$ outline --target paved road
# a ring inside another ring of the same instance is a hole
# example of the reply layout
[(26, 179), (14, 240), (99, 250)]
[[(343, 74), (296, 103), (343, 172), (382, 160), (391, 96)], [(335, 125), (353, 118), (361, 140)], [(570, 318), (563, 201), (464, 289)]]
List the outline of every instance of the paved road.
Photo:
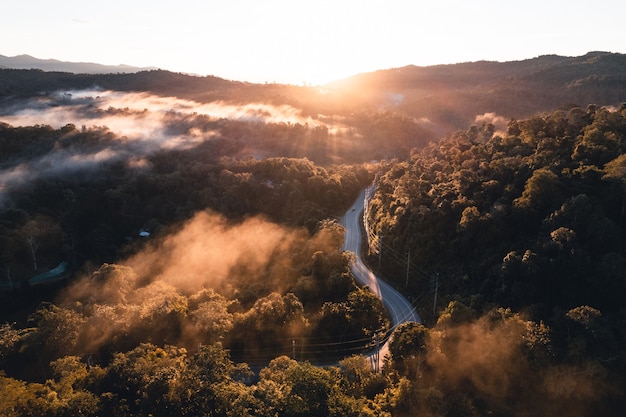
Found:
[[(358, 282), (369, 287), (382, 301), (390, 315), (393, 329), (404, 322), (416, 322), (421, 323), (421, 319), (409, 301), (391, 286), (377, 277), (363, 262), (361, 256), (362, 235), (361, 226), (366, 190), (363, 190), (353, 205), (350, 207), (341, 220), (341, 224), (346, 228), (343, 250), (355, 253), (355, 259), (351, 266), (352, 272)], [(379, 361), (376, 369), (380, 369), (382, 360), (388, 352), (388, 341), (380, 350), (379, 355), (373, 354), (369, 359)]]

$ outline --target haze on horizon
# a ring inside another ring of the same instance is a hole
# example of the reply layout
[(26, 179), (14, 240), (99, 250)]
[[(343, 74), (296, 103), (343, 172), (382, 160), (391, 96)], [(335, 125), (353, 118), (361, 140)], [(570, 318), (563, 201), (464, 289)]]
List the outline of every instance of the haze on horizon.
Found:
[(73, 0), (25, 0), (4, 5), (4, 15), (8, 17), (0, 28), (0, 54), (11, 56), (26, 54), (40, 58), (76, 62), (91, 62), (112, 65), (123, 64), (141, 67), (157, 67), (173, 71), (216, 76), (237, 81), (321, 84), (360, 73), (409, 65), (423, 66), (484, 60), (501, 61), (521, 60), (548, 54), (579, 56), (591, 51), (625, 52), (626, 28), (621, 21), (626, 9), (625, 3), (615, 0), (598, 0), (591, 6), (565, 0), (520, 2), (443, 0), (436, 2), (419, 2), (403, 0), (335, 0), (301, 1), (274, 0), (268, 1), (240, 0), (207, 2), (184, 0), (175, 3), (163, 0), (109, 1), (104, 8), (98, 3)]

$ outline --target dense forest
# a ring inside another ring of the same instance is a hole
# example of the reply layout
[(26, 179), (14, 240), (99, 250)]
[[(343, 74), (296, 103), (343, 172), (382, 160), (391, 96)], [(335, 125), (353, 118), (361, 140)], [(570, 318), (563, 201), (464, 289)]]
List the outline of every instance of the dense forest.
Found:
[[(249, 84), (156, 71), (133, 74), (80, 75), (29, 70), (0, 70), (0, 414), (10, 416), (476, 416), (621, 415), (626, 404), (626, 317), (621, 298), (626, 289), (625, 214), (626, 196), (626, 102), (621, 54), (592, 53), (580, 58), (546, 57), (515, 63), (478, 63), (431, 69), (409, 68), (354, 77), (328, 94), (303, 87)], [(369, 266), (411, 299), (425, 322), (392, 327), (382, 303), (367, 287), (358, 286), (349, 266), (354, 254), (341, 251), (344, 231), (338, 220), (366, 186), (375, 183), (377, 189), (365, 208)], [(382, 371), (375, 373), (366, 354), (393, 333)], [(402, 100), (389, 107), (390, 92), (404, 92)], [(369, 86), (349, 92), (350, 82)], [(457, 124), (465, 127), (437, 136)], [(446, 100), (458, 107), (437, 107)]]
[[(626, 158), (626, 105), (616, 108), (574, 107), (523, 120), (510, 120), (506, 133), (494, 131), (493, 125), (472, 126), (414, 153), (408, 161), (393, 162), (379, 178), (377, 192), (371, 200), (368, 211), (372, 265), (379, 266), (381, 274), (413, 294), (420, 295), (419, 304), (427, 321), (439, 324), (444, 320), (456, 325), (484, 320), (503, 307), (516, 311), (539, 326), (546, 360), (549, 366), (572, 367), (590, 380), (610, 381), (613, 388), (623, 393), (626, 373), (625, 312), (622, 297), (626, 289), (625, 227), (624, 223)], [(436, 303), (435, 288), (440, 301), (431, 312), (430, 306)]]
[[(76, 398), (53, 401), (40, 390), (55, 374), (58, 361), (86, 367), (87, 372), (112, 366), (120, 355), (134, 355), (143, 362), (143, 353), (177, 359), (169, 365), (197, 366), (186, 360), (197, 354), (224, 367), (217, 381), (206, 380), (207, 389), (219, 380), (234, 379), (234, 385), (248, 391), (252, 374), (243, 361), (258, 369), (284, 354), (296, 359), (329, 363), (371, 347), (374, 333), (388, 330), (386, 314), (380, 301), (368, 289), (357, 286), (349, 270), (350, 255), (340, 251), (344, 230), (335, 220), (373, 178), (372, 168), (364, 165), (321, 167), (306, 159), (281, 158), (243, 159), (228, 158), (198, 146), (186, 151), (173, 151), (151, 154), (143, 163), (114, 161), (97, 166), (78, 166), (15, 186), (3, 194), (2, 229), (2, 314), (6, 323), (2, 326), (0, 360), (4, 374), (1, 390), (16, 396), (6, 396), (0, 410), (9, 415), (47, 414), (66, 415), (101, 413), (109, 415), (160, 414), (158, 405), (137, 405), (136, 400), (114, 390), (98, 392), (101, 380), (77, 394), (90, 404)], [(81, 147), (113, 147), (114, 135), (106, 129), (77, 129), (70, 125), (56, 130), (46, 126), (18, 127), (2, 126), (3, 154), (7, 165), (72, 147), (74, 156)], [(32, 279), (61, 261), (69, 263), (70, 276), (59, 282), (40, 284)], [(172, 404), (168, 409), (175, 415), (195, 415), (213, 403), (200, 404), (196, 393), (188, 406)], [(108, 406), (100, 396), (116, 396)], [(48, 394), (64, 397), (55, 386)], [(25, 392), (13, 389), (13, 384), (24, 386)], [(306, 371), (322, 372), (307, 364)], [(264, 407), (254, 412), (266, 416)], [(114, 376), (120, 386), (128, 383)], [(234, 367), (232, 359), (243, 363)]]
[[(624, 289), (624, 209), (626, 202), (624, 193), (626, 112), (623, 104), (618, 110), (590, 106), (586, 109), (575, 107), (524, 120), (511, 120), (506, 132), (495, 132), (492, 125), (474, 126), (414, 153), (408, 161), (392, 163), (378, 181), (378, 191), (370, 202), (369, 221), (375, 247), (377, 235), (383, 235), (383, 260), (395, 253), (410, 254), (410, 262), (423, 267), (422, 276), (439, 274), (442, 289), (463, 299), (518, 308), (531, 306), (545, 318), (556, 308), (567, 309), (584, 304), (593, 305), (608, 313), (618, 312), (622, 306), (621, 294)], [(394, 266), (391, 258), (381, 266)]]

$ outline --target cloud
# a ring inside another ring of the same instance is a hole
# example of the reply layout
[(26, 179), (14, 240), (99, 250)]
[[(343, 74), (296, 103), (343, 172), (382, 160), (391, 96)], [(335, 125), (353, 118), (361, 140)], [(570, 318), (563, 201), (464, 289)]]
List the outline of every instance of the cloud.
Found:
[(328, 236), (322, 232), (311, 239), (305, 229), (293, 229), (271, 222), (260, 216), (252, 217), (235, 223), (216, 213), (203, 210), (184, 223), (170, 227), (170, 231), (142, 242), (137, 252), (120, 261), (115, 266), (106, 264), (92, 276), (82, 278), (69, 288), (63, 297), (64, 301), (78, 301), (97, 304), (140, 304), (144, 301), (139, 289), (159, 282), (188, 295), (206, 288), (229, 288), (236, 284), (249, 285), (256, 281), (262, 281), (262, 286), (273, 291), (280, 291), (291, 287), (299, 276), (294, 265), (295, 253), (316, 251), (327, 245)]
[(522, 328), (514, 321), (508, 321), (495, 325), (484, 318), (483, 319), (438, 333), (433, 342), (436, 346), (431, 352), (428, 359), (430, 364), (443, 374), (448, 382), (455, 385), (460, 385), (469, 380), (479, 390), (501, 398), (505, 397), (515, 385), (514, 377), (522, 373), (521, 368), (527, 365), (521, 358), (522, 341)]
[[(186, 291), (197, 291), (205, 286), (214, 287), (220, 286), (235, 275), (253, 278), (267, 273), (270, 262), (276, 262), (297, 242), (303, 245), (306, 235), (304, 230), (292, 230), (257, 217), (249, 218), (240, 223), (232, 224), (222, 216), (214, 213), (200, 212), (178, 231), (161, 240), (153, 241), (137, 255), (126, 261), (140, 276), (152, 280), (159, 279)], [(265, 276), (269, 281), (279, 277)]]
[(474, 123), (478, 124), (482, 124), (484, 123), (489, 124), (493, 124), (497, 131), (501, 132), (505, 132), (507, 128), (508, 123), (508, 119), (502, 116), (497, 115), (495, 112), (488, 112), (481, 115), (477, 115), (475, 118)]
[(336, 132), (342, 129), (331, 124), (336, 121), (330, 118), (317, 119), (302, 116), (301, 111), (291, 106), (258, 103), (231, 104), (220, 101), (203, 103), (171, 97), (164, 97), (138, 92), (121, 92), (93, 89), (57, 92), (44, 97), (11, 102), (0, 109), (0, 121), (13, 126), (48, 126), (59, 129), (69, 124), (91, 130), (101, 130), (107, 139), (91, 146), (70, 143), (66, 148), (54, 147), (48, 154), (28, 160), (8, 161), (0, 172), (0, 205), (6, 197), (6, 192), (35, 180), (41, 176), (60, 175), (77, 170), (95, 169), (105, 163), (125, 160), (133, 162), (128, 166), (138, 166), (137, 162), (159, 151), (176, 149), (181, 150), (190, 149), (200, 144), (222, 138), (215, 125), (220, 119), (267, 123), (286, 123), (330, 126), (329, 131)]
[(126, 150), (103, 146), (98, 148), (66, 148), (56, 147), (50, 152), (26, 161), (10, 161), (5, 169), (0, 170), (0, 205), (4, 204), (6, 199), (6, 193), (12, 190), (23, 186), (42, 177), (50, 178), (50, 177), (70, 175), (86, 171), (93, 171), (104, 163), (132, 157), (130, 150)]
[[(618, 392), (613, 382), (606, 379), (606, 375), (599, 363), (592, 359), (574, 364), (559, 360), (551, 355), (550, 332), (538, 337), (537, 329), (544, 325), (523, 320), (519, 315), (502, 315), (492, 312), (476, 320), (443, 328), (439, 325), (430, 331), (426, 356), (421, 377), (422, 383), (441, 387), (453, 396), (458, 394), (483, 400), (489, 409), (499, 409), (503, 414), (515, 416), (546, 416), (557, 415), (580, 416), (593, 415), (594, 408)], [(434, 410), (423, 410), (426, 415)]]
[[(108, 344), (124, 344), (123, 338), (132, 339), (132, 333), (158, 332), (160, 320), (179, 312), (181, 317), (188, 316), (182, 324), (182, 333), (169, 342), (195, 346), (211, 334), (200, 334), (192, 323), (202, 311), (196, 311), (199, 307), (218, 309), (227, 320), (229, 315), (221, 303), (205, 304), (212, 299), (223, 297), (212, 290), (228, 293), (235, 298), (239, 292), (258, 290), (257, 299), (273, 292), (284, 292), (296, 283), (299, 274), (293, 264), (298, 252), (314, 250), (326, 244), (329, 237), (322, 234), (311, 239), (305, 229), (294, 229), (273, 223), (260, 216), (233, 223), (217, 213), (201, 212), (191, 219), (171, 229), (171, 233), (146, 241), (137, 253), (115, 264), (105, 264), (92, 274), (78, 279), (65, 289), (59, 300), (60, 304), (84, 309), (85, 323), (80, 329), (81, 339), (78, 343), (84, 351), (94, 352)], [(176, 334), (176, 330), (170, 329), (165, 333)], [(195, 298), (197, 306), (190, 305)], [(152, 333), (149, 337), (159, 337)]]
[(208, 103), (203, 103), (171, 97), (162, 97), (144, 93), (107, 91), (96, 89), (58, 92), (40, 98), (11, 102), (0, 109), (0, 121), (13, 126), (48, 126), (59, 129), (69, 124), (102, 132), (107, 139), (89, 146), (70, 143), (65, 147), (55, 146), (46, 154), (27, 160), (7, 161), (0, 173), (0, 204), (4, 204), (7, 192), (44, 176), (62, 175), (80, 170), (93, 170), (108, 162), (127, 160), (130, 167), (146, 167), (146, 157), (163, 150), (186, 150), (206, 142), (218, 139), (222, 136), (211, 124), (221, 119), (225, 119), (266, 123), (307, 123), (311, 126), (329, 123), (328, 119), (321, 121), (302, 116), (300, 110), (287, 105), (276, 106), (262, 103), (230, 104), (220, 101)]
[(262, 103), (254, 103), (232, 104), (221, 101), (204, 103), (172, 97), (156, 96), (148, 93), (93, 90), (75, 90), (55, 93), (43, 98), (33, 99), (14, 103), (9, 107), (2, 109), (0, 120), (15, 126), (38, 125), (44, 124), (58, 128), (70, 123), (79, 126), (107, 126), (118, 135), (133, 138), (150, 138), (156, 131), (163, 130), (167, 123), (185, 116), (199, 117), (203, 116), (215, 120), (223, 118), (232, 120), (251, 121), (265, 123), (299, 123), (313, 126), (329, 123), (328, 119), (322, 121), (308, 116), (303, 116), (301, 110), (288, 105), (274, 105)]

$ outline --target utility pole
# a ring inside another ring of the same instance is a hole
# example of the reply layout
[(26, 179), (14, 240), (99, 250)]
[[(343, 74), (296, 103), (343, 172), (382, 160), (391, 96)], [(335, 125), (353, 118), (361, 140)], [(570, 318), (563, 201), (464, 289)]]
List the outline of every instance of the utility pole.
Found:
[(380, 354), (380, 350), (378, 333), (375, 333), (376, 352), (375, 357), (375, 363), (374, 370), (375, 368), (375, 373), (378, 373), (379, 369)]
[(433, 315), (434, 317), (436, 313), (437, 299), (438, 293), (438, 289), (439, 273), (436, 273), (435, 278), (435, 292), (433, 306)]
[(296, 360), (295, 359), (295, 346), (296, 344), (295, 339), (292, 339), (292, 359)]
[(405, 288), (408, 288), (409, 277), (410, 265), (410, 251), (409, 249), (407, 256), (407, 260), (406, 277)]

